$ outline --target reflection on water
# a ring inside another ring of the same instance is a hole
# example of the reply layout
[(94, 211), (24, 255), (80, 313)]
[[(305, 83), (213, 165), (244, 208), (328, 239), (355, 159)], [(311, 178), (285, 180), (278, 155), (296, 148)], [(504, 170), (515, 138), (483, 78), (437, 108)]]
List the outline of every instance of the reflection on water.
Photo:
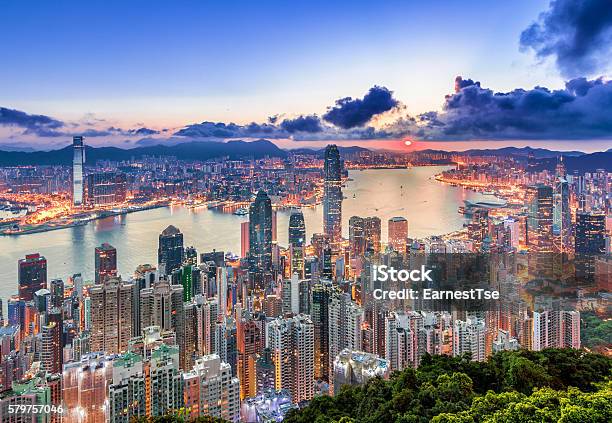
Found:
[[(48, 278), (65, 278), (80, 271), (87, 279), (93, 279), (94, 257), (94, 247), (105, 241), (118, 248), (118, 270), (127, 277), (140, 263), (156, 263), (158, 235), (169, 223), (177, 226), (184, 234), (185, 244), (194, 246), (201, 252), (213, 249), (240, 252), (240, 223), (247, 220), (247, 216), (237, 216), (204, 209), (191, 209), (184, 207), (168, 207), (97, 220), (82, 226), (48, 232), (12, 237), (0, 237), (0, 298), (5, 299), (16, 293), (17, 275), (17, 260), (32, 252), (39, 252), (48, 259)], [(351, 179), (344, 190), (343, 215), (343, 233), (348, 238), (348, 219), (353, 215), (381, 217), (382, 223), (382, 240), (388, 239), (386, 221), (393, 216), (403, 216), (408, 219), (410, 237), (419, 237), (450, 232), (461, 228), (464, 218), (456, 211), (465, 199), (481, 200), (481, 195), (459, 188), (441, 184), (430, 178), (444, 168), (438, 167), (423, 167), (409, 169), (350, 171), (348, 175)], [(322, 231), (322, 206), (303, 209), (308, 237), (314, 232)], [(277, 230), (280, 245), (287, 245), (287, 236), (289, 211), (278, 212)]]

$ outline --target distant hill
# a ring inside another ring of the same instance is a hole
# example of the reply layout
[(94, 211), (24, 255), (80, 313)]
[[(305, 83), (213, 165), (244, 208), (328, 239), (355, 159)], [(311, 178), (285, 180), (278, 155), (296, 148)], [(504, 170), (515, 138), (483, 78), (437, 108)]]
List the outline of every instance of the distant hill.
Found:
[[(302, 148), (297, 149), (292, 149), (288, 151), (294, 154), (314, 155), (318, 157), (323, 158), (325, 153), (325, 148), (318, 149)], [(341, 156), (349, 154), (353, 154), (361, 152), (370, 152), (374, 150), (372, 150), (362, 147), (358, 146), (354, 146), (344, 147), (338, 146), (338, 150)]]
[[(595, 171), (597, 169), (603, 169), (609, 172), (612, 171), (612, 151), (609, 150), (605, 152), (600, 152), (578, 156), (567, 156), (563, 153), (563, 160), (568, 172), (578, 171), (580, 173)], [(559, 160), (555, 157), (553, 158), (543, 158), (536, 161), (535, 170), (545, 170), (543, 169), (553, 170)]]
[[(267, 156), (274, 157), (286, 157), (288, 153), (267, 140), (260, 140), (249, 142), (239, 141), (225, 142), (191, 142), (168, 146), (159, 145), (129, 149), (122, 149), (114, 147), (86, 147), (86, 161), (90, 163), (100, 160), (109, 160), (118, 161), (145, 156), (174, 156), (180, 160), (206, 160), (226, 156), (235, 159), (251, 157), (260, 158)], [(72, 147), (70, 145), (58, 150), (29, 152), (0, 151), (0, 166), (31, 165), (68, 165), (72, 163)]]
[[(580, 151), (557, 151), (540, 148), (522, 147), (504, 147), (497, 149), (472, 149), (464, 151), (458, 151), (455, 153), (459, 154), (475, 156), (514, 156), (527, 157), (531, 155), (536, 159), (543, 158), (556, 158), (562, 155), (567, 157), (572, 156), (579, 156), (587, 154)], [(418, 151), (416, 153), (424, 152), (431, 153), (454, 153), (454, 151), (434, 150), (430, 149)]]

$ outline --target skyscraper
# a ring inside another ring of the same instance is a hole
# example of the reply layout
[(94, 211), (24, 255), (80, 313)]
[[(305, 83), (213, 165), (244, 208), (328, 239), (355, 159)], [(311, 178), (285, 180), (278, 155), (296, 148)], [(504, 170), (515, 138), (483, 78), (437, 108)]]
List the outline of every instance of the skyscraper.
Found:
[(61, 373), (62, 369), (62, 351), (61, 338), (62, 334), (60, 326), (58, 323), (53, 321), (46, 325), (42, 326), (41, 330), (42, 334), (42, 345), (41, 360), (44, 369), (50, 373)]
[(388, 237), (389, 245), (395, 250), (401, 253), (405, 253), (408, 233), (408, 222), (405, 218), (401, 217), (394, 217), (388, 220)]
[(311, 400), (314, 395), (314, 326), (309, 316), (301, 314), (290, 318), (278, 318), (268, 323), (266, 328), (267, 338), (267, 344), (271, 350), (275, 367), (275, 386), (277, 390), (286, 389), (290, 392), (294, 403)]
[(553, 197), (553, 229), (555, 249), (556, 252), (566, 253), (570, 251), (571, 219), (569, 184), (565, 179), (560, 177), (556, 182)]
[(262, 335), (259, 327), (254, 320), (243, 318), (237, 319), (237, 339), (238, 361), (238, 369), (237, 373), (240, 381), (240, 398), (254, 397), (257, 393), (256, 366), (257, 357), (263, 346)]
[(364, 235), (366, 243), (366, 251), (371, 251), (375, 253), (380, 252), (381, 248), (381, 222), (380, 218), (376, 217), (365, 217), (364, 220)]
[(356, 216), (352, 216), (349, 220), (349, 244), (352, 257), (356, 257), (364, 255), (366, 247), (365, 235), (364, 220), (362, 217)]
[(159, 236), (158, 259), (159, 270), (164, 274), (169, 275), (181, 266), (183, 259), (184, 250), (183, 245), (183, 235), (180, 230), (172, 225), (169, 225)]
[(527, 225), (527, 236), (530, 253), (529, 257), (530, 261), (530, 271), (535, 272), (533, 276), (547, 277), (552, 275), (554, 263), (553, 256), (553, 191), (552, 187), (541, 184), (528, 187), (526, 194), (526, 199), (528, 212)]
[(197, 359), (192, 370), (182, 374), (184, 390), (184, 405), (189, 411), (189, 417), (194, 418), (201, 416), (211, 416), (221, 418), (227, 421), (234, 422), (239, 421), (240, 413), (240, 386), (238, 378), (232, 376), (232, 370), (230, 364), (223, 362), (218, 354), (210, 354)]
[(250, 205), (249, 212), (249, 251), (251, 270), (258, 273), (264, 273), (272, 270), (272, 207), (270, 199), (265, 191), (260, 190), (257, 195), (255, 201)]
[(103, 243), (103, 244), (95, 248), (95, 283), (98, 284), (102, 283), (106, 278), (116, 276), (117, 274), (117, 252), (115, 248), (108, 243)]
[(324, 169), (324, 186), (323, 209), (323, 224), (324, 234), (328, 236), (332, 245), (336, 247), (342, 238), (342, 195), (341, 180), (342, 166), (338, 149), (336, 145), (328, 145), (325, 150)]
[(87, 180), (87, 203), (90, 205), (99, 206), (110, 205), (124, 202), (126, 200), (127, 188), (127, 179), (125, 174), (112, 172), (106, 172), (102, 173), (93, 173), (88, 175)]
[(578, 211), (576, 214), (576, 225), (575, 248), (576, 257), (575, 261), (576, 275), (582, 281), (593, 282), (595, 275), (595, 259), (599, 256), (606, 254), (606, 229), (605, 225), (606, 215), (602, 212), (594, 212)]
[(36, 253), (26, 255), (25, 259), (20, 259), (18, 263), (18, 272), (19, 294), (20, 299), (26, 301), (31, 301), (35, 292), (41, 289), (47, 289), (47, 263), (46, 258), (37, 253)]
[(241, 257), (243, 258), (247, 258), (249, 247), (249, 222), (247, 221), (241, 223)]
[(102, 284), (93, 286), (90, 290), (91, 308), (91, 351), (104, 351), (109, 354), (119, 353), (127, 350), (128, 342), (132, 335), (133, 315), (133, 284), (124, 282), (118, 277), (114, 277), (105, 280)]
[(85, 156), (83, 138), (82, 136), (73, 136), (73, 160), (72, 183), (72, 201), (74, 207), (79, 207), (83, 205), (84, 199), (84, 170)]
[(304, 275), (304, 248), (306, 235), (305, 230), (304, 216), (300, 209), (291, 213), (289, 221), (288, 237), (291, 256), (291, 273), (297, 273), (301, 279)]

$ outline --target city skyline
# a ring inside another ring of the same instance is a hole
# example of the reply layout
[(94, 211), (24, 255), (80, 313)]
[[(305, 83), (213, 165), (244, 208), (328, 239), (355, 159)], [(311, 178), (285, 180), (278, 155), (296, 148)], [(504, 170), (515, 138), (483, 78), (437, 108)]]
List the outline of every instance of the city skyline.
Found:
[(0, 30), (6, 64), (0, 71), (0, 421), (102, 423), (185, 422), (254, 423), (482, 421), (612, 421), (612, 319), (612, 3), (608, 0), (548, 0), (489, 2), (483, 0), (254, 2), (244, 0), (61, 2), (24, 1), (3, 3)]
[[(491, 4), (484, 2), (390, 2), (378, 5), (365, 2), (301, 5), (195, 2), (180, 8), (156, 6), (148, 8), (150, 24), (134, 18), (137, 6), (110, 2), (107, 7), (39, 4), (34, 13), (25, 2), (6, 4), (1, 26), (13, 64), (0, 70), (3, 98), (0, 111), (0, 147), (46, 149), (63, 147), (74, 134), (88, 137), (90, 145), (134, 146), (189, 141), (269, 138), (283, 148), (320, 145), (327, 141), (398, 150), (406, 149), (405, 139), (414, 143), (410, 148), (468, 149), (472, 142), (490, 147), (510, 145), (557, 146), (563, 149), (606, 150), (611, 146), (612, 123), (602, 110), (612, 95), (609, 64), (605, 58), (609, 48), (609, 18), (598, 19), (591, 1), (566, 0)], [(223, 28), (226, 23), (245, 22), (259, 18), (256, 32), (231, 24), (232, 32)], [(78, 37), (71, 37), (71, 20), (88, 22), (88, 29)], [(45, 46), (30, 43), (43, 30), (48, 40)], [(44, 19), (51, 15), (62, 21), (50, 28)], [(457, 31), (456, 22), (479, 21)], [(357, 26), (361, 31), (352, 31), (350, 46), (344, 34)], [(152, 29), (164, 22), (167, 30), (160, 33)], [(580, 18), (568, 19), (567, 9)], [(493, 93), (506, 93), (500, 99)], [(570, 118), (573, 125), (562, 125)]]

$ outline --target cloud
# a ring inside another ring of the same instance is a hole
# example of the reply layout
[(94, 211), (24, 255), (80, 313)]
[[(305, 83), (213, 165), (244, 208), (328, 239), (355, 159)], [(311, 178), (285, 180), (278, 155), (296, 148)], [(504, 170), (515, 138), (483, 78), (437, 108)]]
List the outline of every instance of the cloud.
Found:
[(590, 80), (579, 78), (568, 81), (564, 89), (553, 90), (543, 87), (536, 87), (530, 90), (518, 89), (503, 93), (484, 88), (476, 81), (466, 85), (461, 78), (457, 78), (455, 85), (460, 87), (456, 93), (446, 96), (442, 112), (430, 112), (420, 115), (413, 121), (392, 124), (386, 129), (395, 134), (403, 132), (425, 139), (440, 140), (466, 140), (475, 139), (484, 140), (507, 139), (586, 139), (612, 137), (612, 81), (606, 81), (602, 79)]
[(320, 119), (317, 115), (302, 115), (292, 119), (286, 119), (281, 122), (280, 127), (286, 131), (292, 134), (298, 132), (302, 132), (315, 133), (323, 131)]
[(160, 132), (156, 130), (145, 127), (140, 127), (140, 128), (127, 131), (131, 134), (142, 136), (146, 136), (159, 134)]
[(279, 129), (275, 124), (265, 123), (260, 124), (253, 122), (247, 125), (240, 125), (233, 123), (213, 122), (205, 121), (201, 123), (191, 124), (174, 133), (173, 135), (194, 138), (214, 138), (218, 139), (235, 138), (258, 138), (262, 137), (279, 138), (286, 138), (290, 135), (286, 131)]
[(532, 49), (540, 59), (544, 59), (550, 57), (554, 58), (557, 66), (563, 76), (569, 78), (578, 76), (591, 75), (605, 69), (608, 64), (610, 55), (612, 51), (612, 4), (609, 0), (556, 0), (550, 2), (549, 9), (541, 14), (538, 19), (522, 32), (520, 39), (520, 44), (523, 49)]
[(25, 129), (24, 133), (36, 135), (43, 137), (54, 136), (59, 133), (58, 129), (65, 126), (64, 122), (58, 120), (44, 115), (33, 115), (22, 111), (0, 107), (0, 126), (11, 126)]
[(398, 106), (399, 102), (393, 98), (392, 92), (385, 87), (373, 86), (362, 99), (353, 99), (350, 97), (343, 98), (336, 101), (335, 106), (328, 108), (328, 110), (323, 116), (324, 120), (337, 126), (344, 129), (348, 129), (365, 125), (376, 115), (386, 112)]

